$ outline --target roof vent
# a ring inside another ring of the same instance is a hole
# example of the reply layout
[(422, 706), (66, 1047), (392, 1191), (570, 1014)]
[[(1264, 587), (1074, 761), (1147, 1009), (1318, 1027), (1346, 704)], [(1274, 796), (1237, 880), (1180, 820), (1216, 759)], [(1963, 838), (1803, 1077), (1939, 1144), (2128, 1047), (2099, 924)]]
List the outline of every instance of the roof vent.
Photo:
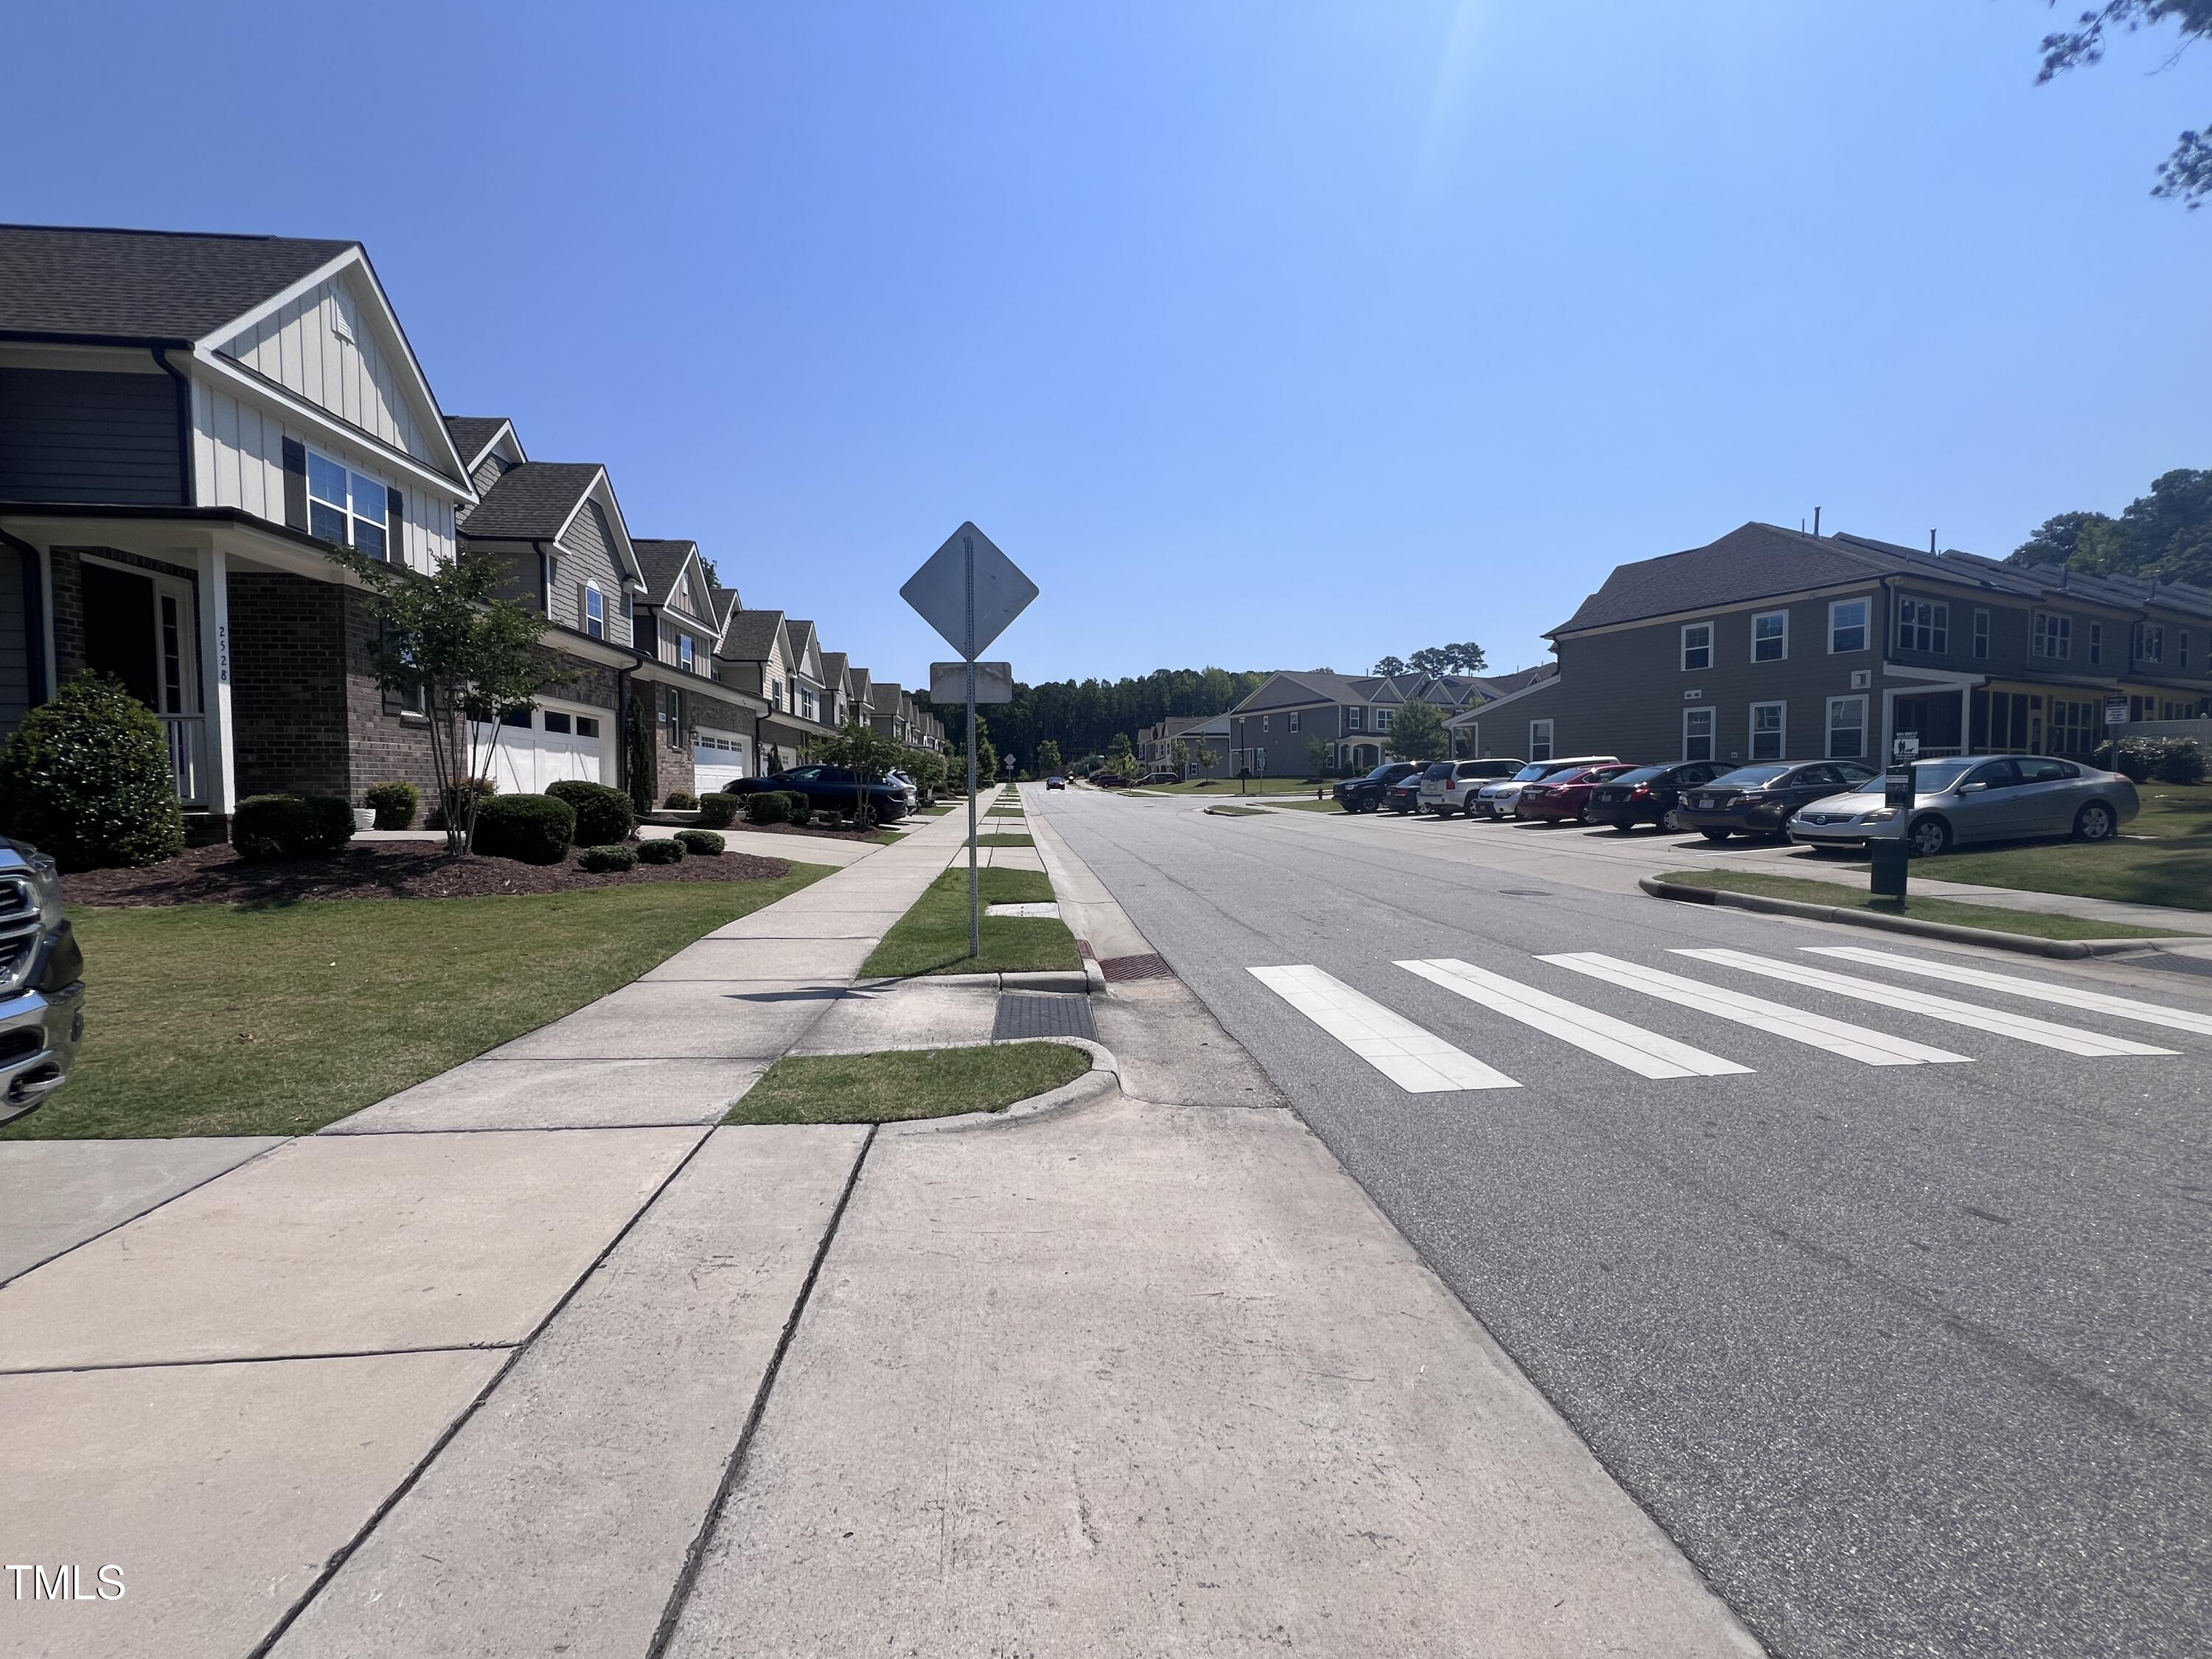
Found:
[(350, 344), (357, 343), (342, 308), (333, 301), (331, 305), (331, 327), (333, 333), (339, 338)]

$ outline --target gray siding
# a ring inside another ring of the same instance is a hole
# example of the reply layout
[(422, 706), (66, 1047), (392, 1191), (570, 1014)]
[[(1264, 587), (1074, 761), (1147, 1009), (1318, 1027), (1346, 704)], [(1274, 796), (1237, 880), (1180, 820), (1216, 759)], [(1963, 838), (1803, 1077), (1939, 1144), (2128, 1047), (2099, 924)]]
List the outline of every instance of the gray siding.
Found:
[(0, 367), (0, 499), (142, 505), (174, 505), (183, 503), (177, 389), (168, 375)]
[(24, 583), (26, 573), (20, 554), (13, 548), (0, 544), (0, 732), (13, 732), (31, 704), (29, 643), (26, 623)]
[(479, 498), (485, 495), (504, 473), (514, 464), (495, 447), (483, 456), (471, 474), (471, 485)]
[(583, 627), (580, 595), (586, 583), (596, 581), (605, 600), (606, 637), (616, 644), (631, 644), (631, 623), (623, 614), (623, 578), (617, 566), (612, 527), (597, 500), (587, 500), (558, 543), (562, 569), (550, 601), (550, 620), (580, 631)]

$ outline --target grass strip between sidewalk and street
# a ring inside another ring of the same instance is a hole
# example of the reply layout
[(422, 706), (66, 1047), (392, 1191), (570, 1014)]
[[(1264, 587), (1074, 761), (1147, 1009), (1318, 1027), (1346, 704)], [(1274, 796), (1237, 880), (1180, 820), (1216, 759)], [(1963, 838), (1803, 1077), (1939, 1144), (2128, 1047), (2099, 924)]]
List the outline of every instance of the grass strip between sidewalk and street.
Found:
[(893, 1051), (865, 1054), (788, 1057), (780, 1060), (738, 1100), (723, 1121), (727, 1125), (878, 1123), (1000, 1110), (1073, 1081), (1091, 1069), (1091, 1055), (1067, 1044), (1038, 1041), (941, 1049)]
[(1035, 844), (1033, 836), (1026, 833), (997, 833), (983, 832), (978, 834), (973, 843), (978, 849), (995, 848), (1032, 848)]
[(1657, 879), (1681, 885), (1744, 893), (1844, 908), (1857, 908), (1953, 926), (1985, 929), (2053, 939), (2179, 937), (2172, 932), (2056, 914), (1972, 904), (1940, 899), (1909, 897), (1904, 905), (1874, 902), (1864, 887), (1756, 872), (1710, 869), (1667, 872)]
[(1205, 810), (1206, 815), (1235, 817), (1241, 816), (1266, 816), (1265, 809), (1217, 803), (1207, 805)]
[(798, 864), (779, 879), (613, 886), (549, 894), (459, 898), (316, 900), (252, 910), (212, 903), (79, 909), (72, 918), (87, 957), (87, 1036), (70, 1081), (44, 1106), (0, 1133), (4, 1139), (142, 1138), (306, 1133), (552, 1021), (629, 982), (704, 934), (834, 872), (827, 866)]
[[(1081, 958), (1071, 931), (1063, 922), (1049, 918), (983, 916), (981, 922), (981, 956), (969, 957), (968, 874), (963, 863), (941, 874), (881, 940), (861, 969), (862, 977), (901, 977), (936, 974), (1081, 970)], [(1040, 872), (989, 867), (978, 872), (981, 904), (1050, 902), (1054, 896), (1048, 879)]]
[(1270, 807), (1310, 811), (1322, 811), (1346, 815), (1340, 805), (1334, 799), (1278, 799), (1268, 801)]

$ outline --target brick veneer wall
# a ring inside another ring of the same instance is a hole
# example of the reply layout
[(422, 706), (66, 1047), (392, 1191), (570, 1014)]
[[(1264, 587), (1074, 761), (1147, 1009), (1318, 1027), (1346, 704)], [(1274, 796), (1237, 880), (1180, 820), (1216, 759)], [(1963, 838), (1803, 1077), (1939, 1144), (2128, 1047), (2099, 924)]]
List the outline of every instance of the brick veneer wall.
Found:
[(344, 591), (332, 585), (279, 573), (233, 572), (228, 580), (234, 755), (240, 797), (276, 792), (353, 795), (348, 737)]
[(87, 666), (82, 564), (76, 548), (54, 547), (51, 551), (52, 625), (54, 641), (56, 684), (64, 683)]
[(433, 809), (437, 793), (427, 720), (386, 711), (385, 694), (376, 678), (376, 626), (361, 594), (333, 588), (340, 595), (344, 612), (344, 726), (349, 761), (349, 798), (359, 805), (367, 789), (379, 783), (399, 780), (414, 784), (422, 795), (425, 817)]

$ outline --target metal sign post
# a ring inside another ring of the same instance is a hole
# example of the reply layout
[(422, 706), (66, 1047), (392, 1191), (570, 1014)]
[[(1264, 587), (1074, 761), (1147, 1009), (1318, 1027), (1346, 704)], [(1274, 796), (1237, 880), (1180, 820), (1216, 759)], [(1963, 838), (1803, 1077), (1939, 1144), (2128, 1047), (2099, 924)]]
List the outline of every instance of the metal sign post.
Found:
[(1917, 733), (1900, 732), (1893, 737), (1890, 765), (1885, 774), (1885, 805), (1893, 815), (1894, 827), (1887, 836), (1869, 837), (1868, 847), (1870, 866), (1870, 896), (1902, 902), (1906, 899), (1911, 849), (1907, 838), (1915, 793), (1912, 767), (1920, 750)]
[(967, 725), (965, 744), (969, 819), (969, 958), (980, 956), (980, 886), (976, 842), (978, 829), (976, 744), (977, 657), (1038, 594), (1036, 586), (971, 522), (964, 522), (901, 589), (902, 597), (961, 653)]

